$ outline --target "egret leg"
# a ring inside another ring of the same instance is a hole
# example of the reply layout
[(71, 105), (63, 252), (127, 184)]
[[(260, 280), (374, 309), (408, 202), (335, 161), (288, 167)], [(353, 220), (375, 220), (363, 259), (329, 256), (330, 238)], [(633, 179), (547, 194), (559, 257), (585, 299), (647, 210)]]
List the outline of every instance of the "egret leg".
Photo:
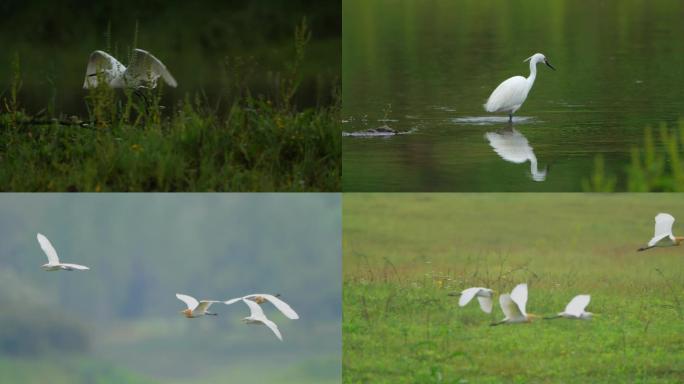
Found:
[(207, 312), (206, 315), (216, 316), (219, 314), (215, 313), (211, 313)]
[(512, 123), (513, 115), (511, 112), (509, 115), (509, 123)]

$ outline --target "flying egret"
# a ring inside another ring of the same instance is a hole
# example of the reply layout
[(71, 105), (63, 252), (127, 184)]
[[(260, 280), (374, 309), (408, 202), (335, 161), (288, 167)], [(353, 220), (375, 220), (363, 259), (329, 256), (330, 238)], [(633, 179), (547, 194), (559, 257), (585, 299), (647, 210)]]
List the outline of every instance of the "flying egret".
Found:
[(667, 213), (660, 213), (655, 216), (655, 229), (653, 238), (648, 242), (648, 246), (639, 248), (638, 251), (643, 251), (655, 247), (659, 247), (678, 246), (684, 239), (684, 237), (675, 237), (672, 232), (672, 227), (675, 220), (673, 216)]
[(514, 76), (504, 81), (494, 90), (485, 104), (484, 107), (487, 112), (507, 112), (509, 115), (509, 122), (512, 122), (513, 114), (521, 107), (534, 83), (536, 76), (536, 67), (537, 63), (542, 62), (552, 69), (556, 70), (542, 53), (537, 53), (524, 61), (530, 61), (530, 74), (527, 78), (520, 76)]
[(205, 300), (199, 301), (192, 297), (184, 294), (177, 293), (176, 297), (187, 305), (187, 309), (180, 311), (188, 318), (195, 318), (201, 316), (208, 315), (217, 316), (217, 314), (208, 312), (209, 307), (214, 303), (220, 302), (218, 301)]
[(533, 150), (525, 136), (513, 128), (509, 130), (505, 129), (499, 132), (487, 132), (485, 136), (493, 150), (504, 160), (512, 163), (521, 164), (530, 161), (530, 172), (533, 180), (539, 182), (544, 181), (547, 175), (548, 166), (541, 170), (539, 170), (537, 159)]
[(531, 322), (533, 318), (539, 317), (536, 315), (526, 313), (526, 305), (528, 293), (527, 290), (527, 284), (519, 284), (512, 290), (510, 294), (503, 294), (499, 296), (499, 301), (502, 311), (504, 312), (505, 318), (499, 322), (491, 324), (493, 326), (499, 325), (504, 323), (508, 324), (517, 323), (524, 323)]
[(590, 312), (586, 312), (585, 309), (588, 305), (590, 301), (590, 295), (576, 295), (567, 305), (564, 311), (559, 313), (555, 316), (546, 318), (544, 319), (554, 319), (561, 318), (573, 319), (590, 320), (594, 314)]
[(252, 294), (245, 296), (236, 298), (225, 301), (224, 304), (229, 305), (244, 299), (261, 304), (267, 301), (271, 302), (283, 315), (290, 319), (299, 319), (298, 314), (286, 303), (277, 297), (273, 295), (267, 294)]
[(75, 270), (80, 271), (89, 270), (89, 267), (77, 264), (61, 263), (59, 259), (56, 251), (48, 239), (42, 234), (38, 233), (37, 235), (37, 239), (43, 251), (46, 255), (48, 259), (48, 263), (41, 266), (42, 269), (48, 271), (55, 271), (62, 270), (73, 271)]
[(250, 311), (250, 316), (243, 318), (243, 322), (247, 324), (261, 324), (266, 325), (282, 342), (282, 337), (277, 325), (266, 317), (262, 309), (258, 303), (249, 299), (243, 298), (239, 300), (242, 300), (249, 307)]
[(485, 313), (491, 313), (493, 304), (492, 300), (493, 294), (493, 290), (487, 288), (479, 287), (472, 287), (464, 290), (460, 293), (459, 304), (460, 307), (464, 307), (466, 305), (476, 296), (478, 300), (481, 308)]
[(159, 77), (162, 77), (167, 84), (172, 87), (177, 87), (176, 81), (163, 63), (150, 53), (144, 50), (135, 48), (128, 69), (112, 56), (105, 52), (100, 50), (93, 51), (89, 58), (83, 88), (85, 89), (98, 87), (98, 80), (105, 81), (111, 88), (155, 88)]

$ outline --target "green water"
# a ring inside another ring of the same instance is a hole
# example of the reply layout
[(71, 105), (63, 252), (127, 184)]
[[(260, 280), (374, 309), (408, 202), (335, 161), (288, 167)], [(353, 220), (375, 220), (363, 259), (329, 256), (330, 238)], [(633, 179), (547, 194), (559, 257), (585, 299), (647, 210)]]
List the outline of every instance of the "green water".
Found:
[[(343, 5), (343, 130), (349, 133), (384, 126), (411, 133), (388, 137), (343, 137), (343, 189), (351, 191), (577, 191), (593, 172), (596, 155), (603, 154), (607, 173), (617, 177), (617, 190), (625, 190), (631, 148), (642, 146), (645, 126), (672, 125), (684, 116), (684, 2), (671, 1), (457, 1), (453, 0), (389, 1), (344, 0)], [(484, 112), (482, 105), (497, 85), (513, 75), (529, 75), (529, 65), (522, 61), (538, 51), (545, 54), (558, 71), (539, 65), (536, 81), (511, 130), (504, 116)], [(495, 152), (497, 142), (507, 148)]]

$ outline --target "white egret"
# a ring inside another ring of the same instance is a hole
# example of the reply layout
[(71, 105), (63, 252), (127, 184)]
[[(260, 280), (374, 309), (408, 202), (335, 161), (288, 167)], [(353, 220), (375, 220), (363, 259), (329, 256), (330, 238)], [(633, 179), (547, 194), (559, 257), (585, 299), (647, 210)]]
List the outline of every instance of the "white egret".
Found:
[(547, 175), (548, 166), (539, 171), (537, 159), (533, 150), (525, 136), (515, 129), (505, 129), (499, 132), (487, 132), (485, 136), (490, 145), (499, 156), (506, 161), (518, 164), (522, 164), (529, 160), (532, 179), (539, 182), (544, 181)]
[(250, 311), (250, 316), (243, 318), (243, 321), (247, 324), (261, 324), (266, 325), (282, 342), (282, 337), (277, 325), (266, 317), (262, 309), (258, 303), (252, 300), (242, 298), (241, 300), (249, 307)]
[(473, 287), (465, 289), (461, 292), (459, 300), (459, 306), (463, 307), (469, 303), (474, 297), (477, 297), (481, 309), (486, 313), (491, 313), (493, 305), (492, 296), (493, 298), (493, 290), (487, 288), (479, 287)]
[(537, 53), (524, 61), (530, 61), (530, 74), (527, 78), (520, 76), (514, 76), (504, 81), (494, 90), (485, 104), (484, 107), (487, 112), (505, 112), (509, 114), (509, 121), (512, 122), (513, 114), (519, 109), (526, 99), (528, 94), (534, 83), (536, 76), (536, 67), (537, 63), (542, 62), (552, 69), (556, 70), (542, 53)]
[(643, 251), (655, 247), (659, 247), (678, 246), (684, 239), (684, 237), (675, 237), (672, 232), (672, 227), (675, 220), (673, 216), (667, 213), (660, 213), (655, 216), (655, 226), (654, 235), (646, 247), (639, 248), (638, 251)]
[(589, 320), (593, 317), (593, 313), (584, 311), (588, 305), (590, 301), (590, 295), (576, 295), (567, 305), (564, 311), (559, 313), (555, 316), (546, 318), (547, 319), (554, 319), (561, 318), (574, 319)]
[(209, 307), (214, 303), (220, 302), (219, 301), (205, 300), (200, 301), (190, 296), (183, 294), (176, 293), (176, 297), (185, 303), (188, 308), (180, 312), (188, 318), (194, 318), (202, 316), (207, 315), (217, 316), (217, 314), (208, 312)]
[(283, 315), (290, 319), (299, 319), (298, 314), (286, 303), (274, 295), (266, 294), (252, 294), (245, 296), (236, 298), (225, 301), (224, 304), (229, 305), (244, 299), (255, 302), (258, 304), (261, 304), (267, 301), (271, 302)]
[(134, 49), (128, 69), (117, 60), (106, 52), (99, 50), (94, 51), (89, 58), (83, 88), (94, 88), (98, 86), (98, 81), (105, 81), (111, 88), (152, 88), (156, 87), (158, 77), (162, 77), (167, 84), (172, 87), (177, 87), (176, 81), (163, 63), (149, 52), (141, 49)]
[(537, 318), (539, 316), (532, 314), (528, 314), (526, 311), (526, 306), (528, 293), (527, 288), (527, 284), (519, 284), (512, 290), (510, 294), (503, 294), (499, 296), (499, 301), (501, 308), (505, 315), (504, 319), (499, 322), (490, 325), (495, 326), (501, 324), (524, 323), (531, 322), (533, 318)]
[(48, 263), (41, 266), (41, 268), (47, 271), (55, 271), (62, 270), (73, 271), (75, 270), (80, 271), (89, 270), (89, 267), (77, 264), (61, 263), (58, 256), (56, 251), (48, 239), (42, 234), (38, 233), (37, 235), (37, 239), (43, 251), (46, 255), (48, 259)]

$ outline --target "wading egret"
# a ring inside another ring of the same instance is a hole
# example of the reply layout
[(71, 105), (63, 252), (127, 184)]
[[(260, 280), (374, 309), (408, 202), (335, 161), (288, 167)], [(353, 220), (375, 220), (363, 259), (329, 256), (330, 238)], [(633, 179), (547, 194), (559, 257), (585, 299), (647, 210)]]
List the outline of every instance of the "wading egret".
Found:
[(479, 300), (480, 307), (483, 311), (487, 313), (491, 313), (493, 304), (492, 298), (493, 296), (493, 290), (487, 288), (479, 287), (474, 287), (463, 290), (460, 294), (459, 303), (460, 308), (466, 306), (475, 296)]
[(266, 325), (282, 342), (282, 337), (277, 325), (266, 317), (262, 309), (258, 303), (252, 300), (242, 298), (242, 301), (249, 307), (250, 311), (250, 316), (243, 318), (243, 322), (247, 324), (261, 324)]
[(180, 312), (188, 318), (195, 318), (201, 316), (208, 315), (217, 316), (217, 314), (208, 312), (209, 307), (214, 303), (220, 302), (218, 301), (205, 300), (199, 301), (192, 297), (184, 294), (177, 293), (176, 297), (187, 305), (187, 309)]
[(515, 129), (505, 129), (498, 132), (487, 132), (485, 136), (493, 150), (504, 160), (512, 163), (521, 164), (530, 161), (530, 172), (533, 180), (539, 182), (544, 181), (547, 175), (548, 166), (541, 170), (539, 170), (537, 159), (532, 148), (525, 136)]
[(262, 304), (267, 301), (271, 302), (283, 315), (290, 319), (299, 319), (298, 314), (286, 303), (277, 297), (273, 295), (267, 294), (252, 294), (245, 296), (236, 298), (225, 301), (224, 304), (229, 305), (244, 299), (254, 302), (258, 304)]
[(529, 92), (532, 87), (536, 77), (536, 67), (537, 63), (542, 62), (555, 71), (555, 69), (548, 61), (542, 53), (537, 53), (524, 61), (530, 61), (530, 74), (527, 78), (520, 76), (515, 76), (508, 79), (503, 82), (494, 90), (485, 104), (484, 107), (487, 112), (505, 112), (509, 114), (509, 121), (512, 121), (513, 114), (519, 109), (526, 99)]
[(673, 216), (667, 213), (660, 213), (655, 216), (655, 224), (654, 237), (649, 241), (648, 246), (640, 248), (637, 251), (643, 251), (655, 247), (659, 247), (678, 246), (684, 239), (684, 237), (675, 237), (672, 232), (672, 227), (675, 220)]
[(152, 88), (156, 87), (158, 77), (162, 77), (167, 84), (172, 87), (177, 87), (176, 81), (161, 61), (147, 51), (140, 49), (134, 49), (128, 69), (117, 60), (106, 52), (99, 50), (94, 51), (89, 58), (83, 88), (87, 89), (97, 87), (99, 80), (105, 81), (111, 88)]
[(37, 239), (43, 251), (46, 255), (48, 259), (48, 263), (41, 266), (41, 268), (47, 271), (55, 271), (62, 270), (73, 271), (75, 270), (80, 271), (89, 270), (89, 268), (85, 266), (77, 264), (62, 263), (61, 264), (56, 251), (48, 239), (42, 234), (38, 233), (37, 235)]
[(588, 305), (590, 301), (590, 295), (577, 295), (568, 303), (564, 311), (559, 313), (556, 316), (544, 318), (547, 319), (554, 319), (561, 318), (573, 319), (590, 320), (593, 315), (591, 312), (586, 312), (585, 309)]
[(539, 317), (536, 315), (526, 313), (526, 305), (528, 293), (527, 290), (527, 284), (519, 284), (512, 290), (510, 294), (503, 294), (499, 296), (499, 301), (501, 308), (505, 315), (504, 319), (496, 323), (490, 324), (494, 326), (502, 324), (523, 323), (531, 322), (533, 318)]

